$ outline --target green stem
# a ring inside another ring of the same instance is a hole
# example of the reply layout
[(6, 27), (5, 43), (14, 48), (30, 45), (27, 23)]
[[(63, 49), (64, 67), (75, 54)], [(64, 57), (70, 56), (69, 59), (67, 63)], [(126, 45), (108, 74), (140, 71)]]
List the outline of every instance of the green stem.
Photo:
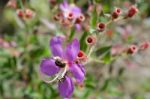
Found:
[(69, 37), (69, 42), (72, 40), (75, 34), (75, 29), (73, 29), (75, 28), (71, 29)]

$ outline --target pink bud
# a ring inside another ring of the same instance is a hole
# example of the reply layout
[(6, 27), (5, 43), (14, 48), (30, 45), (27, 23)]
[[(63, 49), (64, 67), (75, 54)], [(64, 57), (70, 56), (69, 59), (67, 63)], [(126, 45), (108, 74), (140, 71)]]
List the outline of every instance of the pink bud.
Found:
[(83, 51), (79, 51), (78, 56), (80, 58), (84, 56), (84, 52)]
[(17, 14), (19, 18), (23, 18), (24, 16), (24, 11), (21, 9), (17, 9)]
[(99, 32), (103, 32), (105, 29), (106, 25), (103, 23), (101, 22), (97, 24), (97, 28)]
[(85, 20), (85, 19), (84, 15), (80, 15), (76, 20), (75, 23), (79, 24)]
[(32, 18), (33, 16), (33, 11), (30, 9), (26, 9), (25, 12), (25, 17), (28, 18)]
[(140, 50), (144, 50), (149, 48), (150, 47), (150, 43), (148, 42), (143, 42), (140, 46)]
[(128, 17), (133, 17), (138, 11), (137, 7), (133, 5), (129, 8), (127, 15), (125, 16)]
[(77, 56), (77, 58), (79, 62), (83, 62), (87, 60), (87, 57), (84, 52), (80, 50)]
[(61, 25), (62, 23), (65, 27), (66, 26), (70, 25), (70, 21), (67, 19), (62, 19), (61, 21)]
[(92, 35), (91, 35), (86, 38), (86, 42), (88, 45), (92, 45), (96, 43), (96, 37)]
[(137, 52), (138, 50), (137, 46), (135, 45), (131, 45), (127, 50), (127, 54), (133, 54)]
[(61, 13), (59, 13), (55, 15), (54, 18), (55, 21), (59, 21), (63, 16), (63, 14)]
[(14, 9), (17, 8), (16, 0), (9, 0), (7, 4), (7, 7), (14, 8)]
[(70, 19), (70, 21), (73, 20), (74, 16), (73, 13), (70, 12), (70, 14), (69, 12), (67, 17), (69, 21)]
[(112, 19), (114, 19), (118, 18), (118, 17), (120, 14), (121, 13), (121, 9), (120, 8), (116, 8), (112, 14)]
[(49, 0), (50, 4), (52, 5), (56, 5), (57, 4), (57, 0)]

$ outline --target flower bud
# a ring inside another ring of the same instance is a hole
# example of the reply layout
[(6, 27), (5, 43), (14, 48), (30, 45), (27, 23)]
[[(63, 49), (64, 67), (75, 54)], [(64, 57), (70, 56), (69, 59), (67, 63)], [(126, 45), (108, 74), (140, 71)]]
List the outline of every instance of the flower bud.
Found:
[(61, 13), (59, 13), (55, 15), (54, 18), (55, 21), (59, 21), (63, 16), (63, 14)]
[(118, 18), (118, 17), (120, 14), (121, 13), (121, 9), (120, 8), (116, 8), (112, 14), (112, 19), (114, 19)]
[(112, 37), (113, 35), (113, 29), (112, 31), (111, 29), (106, 32), (106, 33), (108, 37)]
[(28, 18), (32, 18), (33, 16), (33, 11), (29, 9), (26, 9), (25, 12), (25, 17)]
[(103, 32), (105, 29), (106, 25), (103, 23), (101, 22), (97, 24), (97, 28), (99, 32)]
[(72, 21), (74, 17), (73, 13), (69, 12), (71, 13), (68, 13), (67, 19), (71, 21)]
[(148, 42), (143, 42), (140, 46), (140, 50), (144, 50), (149, 48), (150, 47), (150, 43)]
[(14, 8), (14, 9), (17, 8), (16, 0), (9, 0), (7, 4), (7, 7)]
[(83, 62), (81, 61), (86, 61), (87, 59), (87, 57), (83, 51), (79, 51), (78, 55), (77, 56), (78, 61)]
[(78, 56), (80, 58), (84, 56), (84, 52), (83, 51), (79, 51)]
[(137, 46), (135, 45), (131, 45), (127, 50), (127, 54), (133, 54), (137, 52), (138, 50)]
[(24, 11), (21, 9), (17, 9), (17, 14), (19, 18), (23, 18), (24, 16)]
[(85, 19), (84, 15), (80, 15), (76, 20), (75, 23), (78, 24), (79, 24), (85, 20)]
[(49, 3), (52, 5), (56, 5), (57, 4), (57, 0), (49, 0)]
[(70, 21), (67, 19), (63, 19), (62, 18), (61, 23), (63, 26), (67, 26), (70, 25)]
[(88, 45), (92, 45), (96, 43), (96, 37), (92, 35), (91, 35), (86, 38), (86, 42)]
[(137, 7), (133, 5), (129, 8), (129, 9), (127, 13), (126, 17), (133, 17), (138, 11)]

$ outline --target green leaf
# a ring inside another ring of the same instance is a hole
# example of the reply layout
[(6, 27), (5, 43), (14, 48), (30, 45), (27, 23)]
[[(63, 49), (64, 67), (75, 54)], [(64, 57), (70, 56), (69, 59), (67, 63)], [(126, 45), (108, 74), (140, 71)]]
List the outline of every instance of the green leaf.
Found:
[(86, 88), (94, 89), (95, 87), (94, 83), (90, 82), (87, 82), (86, 84)]
[(120, 68), (119, 68), (118, 72), (118, 76), (122, 76), (125, 70), (126, 69), (122, 67)]
[(106, 79), (103, 86), (102, 85), (101, 91), (103, 91), (107, 89), (109, 85), (110, 81), (110, 79)]
[(127, 38), (127, 42), (130, 43), (133, 41), (133, 36), (129, 35)]
[(110, 52), (107, 52), (102, 58), (102, 59), (105, 64), (109, 64), (111, 61), (111, 56)]
[(64, 1), (62, 0), (55, 0), (59, 3), (62, 3)]
[(4, 93), (3, 82), (1, 80), (0, 85), (0, 94), (3, 95)]
[(37, 47), (33, 49), (30, 51), (30, 56), (33, 58), (37, 58), (41, 56), (41, 54), (42, 56), (45, 50), (41, 47)]
[(96, 51), (96, 56), (99, 56), (108, 52), (109, 52), (112, 46), (103, 46), (105, 47), (98, 48)]
[(107, 18), (106, 18), (102, 15), (98, 17), (98, 21), (101, 22), (107, 22), (108, 21)]
[(95, 0), (96, 3), (102, 3), (102, 0)]
[(98, 19), (97, 15), (98, 16), (96, 11), (96, 7), (95, 7), (93, 12), (91, 16), (91, 24), (92, 28), (95, 28), (97, 23), (97, 17)]
[(69, 42), (72, 40), (75, 34), (75, 29), (72, 29), (70, 33), (69, 40)]
[(22, 0), (17, 0), (18, 9), (19, 8), (23, 8), (23, 5)]
[(89, 33), (88, 32), (84, 32), (81, 38), (80, 39), (80, 49), (84, 51), (86, 51), (87, 47), (87, 45), (85, 41), (87, 36), (88, 36)]

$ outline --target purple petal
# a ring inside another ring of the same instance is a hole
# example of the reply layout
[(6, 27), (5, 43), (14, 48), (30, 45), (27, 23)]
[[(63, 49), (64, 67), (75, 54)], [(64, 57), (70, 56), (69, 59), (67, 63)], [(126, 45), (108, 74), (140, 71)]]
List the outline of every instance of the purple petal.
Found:
[(64, 98), (68, 98), (72, 96), (74, 89), (74, 85), (71, 79), (71, 78), (66, 76), (64, 79), (64, 81), (59, 82), (58, 88), (60, 95), (64, 97)]
[(43, 60), (42, 61), (40, 65), (40, 69), (41, 73), (45, 74), (46, 75), (51, 76), (57, 73), (58, 73), (59, 69), (59, 67), (55, 65), (55, 61), (54, 60), (50, 58), (47, 58)]
[(70, 67), (70, 71), (72, 72), (78, 83), (84, 82), (83, 81), (85, 77), (85, 71), (83, 67), (81, 69), (81, 65), (76, 64), (72, 64)]
[(63, 3), (60, 4), (60, 9), (63, 11), (65, 11), (69, 9), (69, 6), (67, 0), (64, 0)]
[(79, 24), (75, 24), (75, 28), (79, 31), (81, 30), (81, 25)]
[(70, 61), (74, 61), (77, 57), (77, 55), (80, 50), (80, 45), (78, 40), (76, 39), (74, 39), (72, 43), (68, 45), (66, 49), (66, 53), (64, 54), (66, 54), (66, 58)]
[(77, 64), (80, 68), (84, 74), (85, 76), (85, 69), (83, 65), (81, 64)]
[(59, 36), (55, 36), (57, 37), (53, 37), (50, 41), (50, 48), (53, 55), (53, 56), (57, 56), (62, 57), (63, 56), (63, 52), (62, 43), (63, 38)]
[(81, 15), (81, 9), (75, 5), (70, 5), (70, 8), (71, 12), (72, 12), (77, 16)]

